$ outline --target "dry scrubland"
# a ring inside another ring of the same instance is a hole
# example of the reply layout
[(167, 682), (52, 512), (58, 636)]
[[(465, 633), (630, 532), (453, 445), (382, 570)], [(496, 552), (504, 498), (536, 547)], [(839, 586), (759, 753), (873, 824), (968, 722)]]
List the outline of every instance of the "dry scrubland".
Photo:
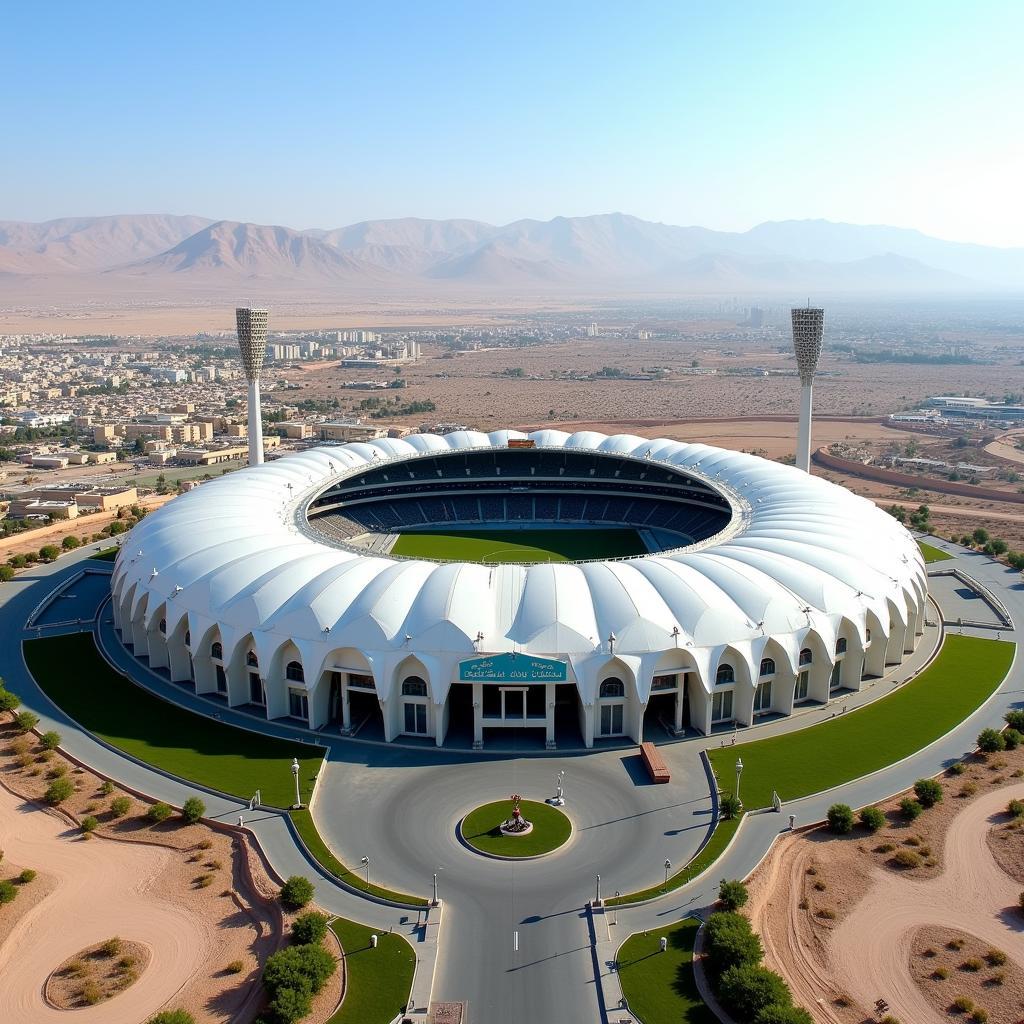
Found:
[[(263, 1007), (260, 970), (268, 955), (287, 944), (290, 919), (276, 898), (278, 888), (268, 875), (258, 854), (242, 838), (198, 824), (186, 825), (177, 814), (156, 825), (145, 816), (149, 805), (42, 747), (34, 734), (22, 735), (8, 723), (0, 726), (0, 830), (6, 847), (0, 878), (16, 878), (24, 868), (39, 872), (31, 881), (17, 883), (14, 901), (0, 906), (0, 969), (10, 1021), (58, 1022), (68, 1007), (76, 1008), (76, 1018), (110, 1024), (138, 1024), (163, 1007), (187, 1009), (200, 1024), (247, 1024)], [(339, 969), (317, 997), (307, 1024), (322, 1024), (331, 1016), (341, 996), (342, 973)], [(42, 802), (47, 788), (56, 778), (70, 780), (74, 791), (54, 810)], [(81, 824), (91, 816), (96, 828), (85, 837)], [(127, 811), (113, 802), (127, 800)], [(117, 947), (103, 947), (116, 938)]]
[[(767, 965), (787, 978), (798, 1003), (811, 1009), (817, 1022), (859, 1024), (871, 1018), (875, 999), (887, 999), (899, 1024), (929, 1024), (947, 1019), (958, 997), (987, 1013), (990, 1024), (1014, 1024), (1024, 1018), (1024, 911), (1015, 904), (1024, 879), (1021, 857), (1024, 820), (1005, 812), (1011, 798), (1024, 798), (1024, 749), (968, 758), (962, 775), (951, 771), (941, 777), (944, 799), (912, 821), (902, 816), (899, 804), (905, 793), (881, 805), (887, 822), (874, 834), (859, 824), (846, 836), (835, 835), (825, 827), (780, 840), (750, 879), (749, 917), (764, 941)], [(986, 846), (995, 853), (994, 861), (978, 855)], [(972, 1024), (969, 1012), (952, 1015)], [(898, 1005), (915, 1007), (909, 1014), (898, 1010)]]

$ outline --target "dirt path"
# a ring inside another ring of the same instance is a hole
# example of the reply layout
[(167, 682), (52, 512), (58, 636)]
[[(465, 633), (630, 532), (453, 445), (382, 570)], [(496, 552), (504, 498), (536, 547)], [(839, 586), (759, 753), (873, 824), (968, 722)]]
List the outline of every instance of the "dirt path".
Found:
[(60, 818), (26, 802), (0, 786), (0, 844), (13, 862), (31, 867), (56, 879), (56, 888), (0, 938), (0, 975), (3, 979), (3, 1019), (10, 1024), (55, 1024), (66, 1019), (68, 1013), (49, 1006), (41, 996), (47, 976), (62, 962), (84, 948), (114, 936), (143, 942), (152, 951), (149, 966), (131, 987), (108, 1002), (74, 1011), (75, 1021), (109, 1024), (138, 1024), (169, 1001), (198, 972), (204, 968), (215, 945), (214, 923), (200, 919), (184, 905), (158, 897), (149, 891), (175, 858), (175, 851), (144, 845), (100, 840), (85, 841)]
[[(827, 994), (841, 992), (853, 999), (862, 1009), (869, 1010), (880, 997), (887, 1000), (896, 1019), (921, 1024), (943, 1024), (949, 1016), (936, 1011), (910, 975), (910, 958), (914, 934), (923, 927), (939, 926), (969, 933), (991, 947), (1004, 950), (1012, 961), (1024, 967), (1024, 944), (1018, 900), (1021, 885), (1003, 872), (993, 858), (987, 839), (993, 817), (1004, 810), (1010, 798), (1024, 799), (1024, 783), (998, 789), (970, 802), (951, 822), (944, 844), (942, 874), (930, 879), (912, 879), (890, 870), (871, 868), (867, 893), (834, 929), (814, 936), (811, 947), (799, 920), (804, 914), (795, 899), (816, 847), (799, 837), (781, 842), (763, 868), (765, 872), (749, 911), (752, 923), (764, 940), (768, 960), (783, 967), (797, 1003), (808, 1007), (820, 1024), (839, 1024), (849, 1018), (828, 1001)], [(784, 900), (786, 927), (765, 927), (766, 916), (777, 912)]]

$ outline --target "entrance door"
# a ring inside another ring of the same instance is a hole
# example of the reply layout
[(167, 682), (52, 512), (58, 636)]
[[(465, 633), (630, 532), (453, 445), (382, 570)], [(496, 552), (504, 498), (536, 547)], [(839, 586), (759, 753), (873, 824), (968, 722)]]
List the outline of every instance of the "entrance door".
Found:
[(600, 711), (600, 736), (614, 736), (623, 734), (624, 705), (620, 703), (602, 704)]
[(218, 664), (219, 665), (215, 665), (216, 685), (216, 692), (222, 694), (227, 693), (227, 684), (226, 675), (223, 666)]
[(404, 732), (408, 734), (425, 735), (427, 731), (427, 709), (425, 703), (418, 703), (404, 702)]
[(249, 673), (250, 702), (259, 705), (264, 706), (266, 703), (265, 693), (263, 683), (260, 677), (257, 673)]

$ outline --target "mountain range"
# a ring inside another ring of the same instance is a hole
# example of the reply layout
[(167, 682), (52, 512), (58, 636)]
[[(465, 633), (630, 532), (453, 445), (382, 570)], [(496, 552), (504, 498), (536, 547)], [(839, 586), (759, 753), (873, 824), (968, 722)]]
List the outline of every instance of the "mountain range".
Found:
[(878, 225), (865, 226), (817, 220), (765, 222), (743, 233), (657, 223), (618, 213), (519, 221), (500, 226), (472, 220), (428, 220), (413, 218), (367, 221), (335, 229), (306, 229), (158, 214), (68, 218), (45, 222), (0, 221), (0, 285), (58, 289), (74, 280), (106, 298), (144, 286), (149, 290), (236, 291), (243, 284), (270, 291), (450, 292), (457, 289), (635, 293), (672, 292), (689, 294), (803, 292), (966, 292), (1021, 290), (1024, 279), (1024, 248), (1003, 249), (936, 239), (914, 230)]

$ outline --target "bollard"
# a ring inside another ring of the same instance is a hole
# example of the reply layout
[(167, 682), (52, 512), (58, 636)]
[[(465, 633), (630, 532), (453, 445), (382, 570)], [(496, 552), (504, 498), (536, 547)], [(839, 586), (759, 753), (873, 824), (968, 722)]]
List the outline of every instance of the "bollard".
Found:
[(659, 940), (659, 946), (662, 953), (666, 952), (668, 943), (667, 937), (662, 936)]
[(377, 949), (378, 945), (378, 935), (375, 933), (371, 934), (370, 941), (371, 948)]
[(789, 827), (792, 831), (795, 827), (795, 815), (790, 813), (789, 818)]

